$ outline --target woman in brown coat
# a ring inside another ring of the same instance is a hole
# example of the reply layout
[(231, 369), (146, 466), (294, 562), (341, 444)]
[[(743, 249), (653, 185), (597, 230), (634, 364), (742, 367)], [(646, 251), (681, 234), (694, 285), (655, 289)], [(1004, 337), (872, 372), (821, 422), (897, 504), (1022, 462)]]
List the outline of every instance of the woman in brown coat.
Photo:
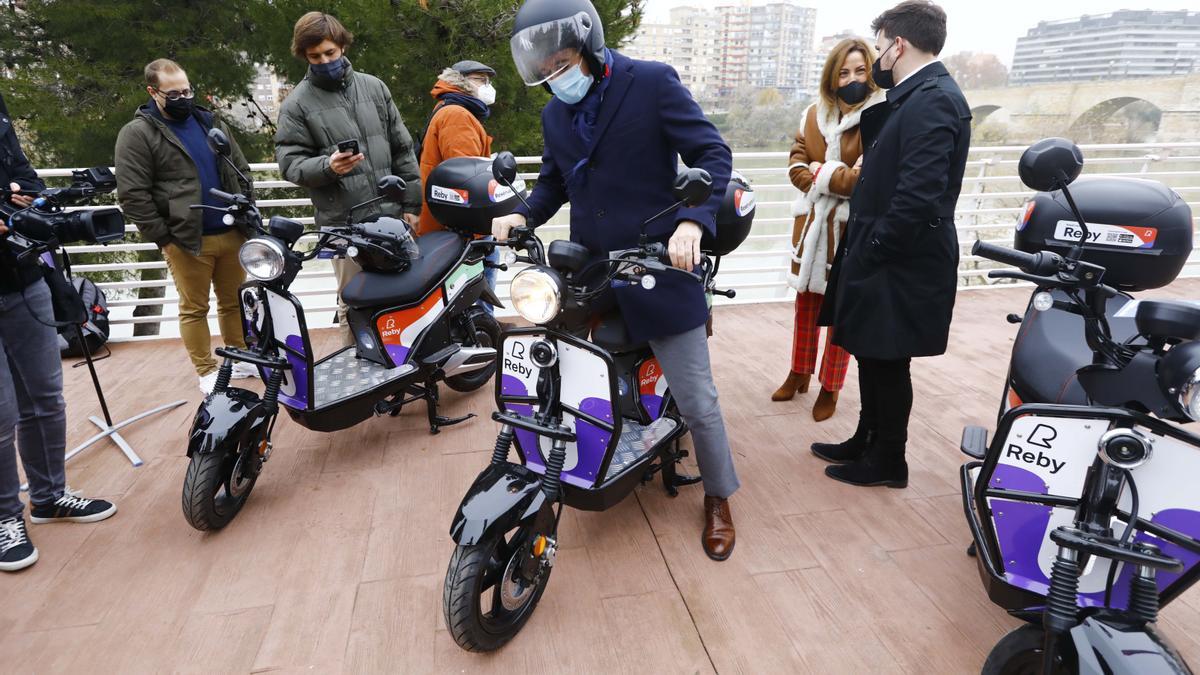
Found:
[[(883, 100), (884, 94), (871, 80), (872, 55), (869, 45), (860, 38), (849, 38), (839, 43), (829, 55), (823, 69), (819, 99), (806, 110), (790, 155), (789, 178), (801, 192), (793, 205), (795, 220), (792, 237), (793, 255), (788, 282), (797, 292), (795, 307), (795, 329), (791, 368), (786, 380), (772, 396), (773, 401), (791, 400), (796, 392), (806, 393), (815, 370), (820, 333), (817, 318), (826, 288), (827, 274), (848, 219), (850, 197), (860, 171), (862, 150), (858, 125), (862, 110)], [(833, 416), (849, 363), (849, 355), (831, 342), (827, 331), (824, 354), (819, 375), (821, 390), (813, 410), (814, 419), (821, 421)]]

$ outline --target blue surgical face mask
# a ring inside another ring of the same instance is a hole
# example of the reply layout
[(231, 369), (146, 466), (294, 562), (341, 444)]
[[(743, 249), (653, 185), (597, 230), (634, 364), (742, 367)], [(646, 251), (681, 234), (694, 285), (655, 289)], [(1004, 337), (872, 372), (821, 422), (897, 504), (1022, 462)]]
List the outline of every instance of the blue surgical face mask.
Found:
[(347, 58), (343, 56), (337, 60), (325, 63), (315, 64), (310, 64), (310, 70), (314, 76), (329, 83), (340, 83), (345, 76), (349, 63)]
[(579, 63), (548, 82), (548, 83), (555, 96), (567, 104), (575, 104), (580, 102), (587, 94), (595, 80), (593, 76), (584, 74)]

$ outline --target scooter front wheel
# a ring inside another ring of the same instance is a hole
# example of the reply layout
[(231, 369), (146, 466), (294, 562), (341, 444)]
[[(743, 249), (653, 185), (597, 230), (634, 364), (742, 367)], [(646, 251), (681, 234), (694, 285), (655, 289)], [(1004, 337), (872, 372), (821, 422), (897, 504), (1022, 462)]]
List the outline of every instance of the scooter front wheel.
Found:
[(203, 531), (222, 528), (236, 516), (249, 496), (258, 477), (258, 467), (247, 466), (245, 462), (259, 462), (253, 450), (247, 452), (241, 447), (235, 458), (221, 452), (194, 455), (190, 460), (182, 491), (182, 505), (185, 518), (193, 528)]
[(525, 528), (520, 528), (506, 541), (503, 536), (484, 541), (477, 545), (457, 545), (449, 564), (445, 581), (443, 600), (446, 623), (457, 644), (465, 650), (475, 652), (494, 651), (509, 642), (521, 629), (532, 614), (547, 584), (552, 567), (543, 566), (531, 584), (520, 577), (519, 568), (529, 542)]
[[(1010, 632), (998, 642), (989, 654), (981, 671), (981, 675), (1042, 675), (1045, 633), (1041, 627), (1033, 625), (1024, 625)], [(1069, 671), (1059, 654), (1052, 675), (1065, 675)]]

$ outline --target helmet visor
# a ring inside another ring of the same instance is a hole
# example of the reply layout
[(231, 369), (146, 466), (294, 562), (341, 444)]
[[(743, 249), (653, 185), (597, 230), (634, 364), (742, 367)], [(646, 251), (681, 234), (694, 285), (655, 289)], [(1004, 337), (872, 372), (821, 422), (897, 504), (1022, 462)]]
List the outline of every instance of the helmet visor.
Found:
[(524, 82), (529, 86), (539, 85), (562, 73), (576, 63), (585, 46), (591, 30), (591, 19), (587, 13), (581, 12), (570, 17), (531, 26), (520, 31), (511, 38), (510, 45), (514, 62)]

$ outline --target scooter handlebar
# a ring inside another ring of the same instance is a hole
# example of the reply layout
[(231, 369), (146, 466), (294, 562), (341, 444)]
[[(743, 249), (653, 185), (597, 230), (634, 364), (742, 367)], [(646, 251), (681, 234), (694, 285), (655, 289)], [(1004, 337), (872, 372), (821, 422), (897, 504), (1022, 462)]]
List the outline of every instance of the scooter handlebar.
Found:
[(981, 240), (976, 240), (972, 247), (972, 254), (998, 262), (1016, 267), (1030, 274), (1042, 276), (1050, 275), (1059, 271), (1063, 262), (1061, 256), (1052, 252), (1042, 251), (1032, 254), (1001, 246), (990, 244)]
[(228, 203), (235, 203), (237, 200), (237, 195), (225, 192), (216, 188), (210, 188), (209, 194), (214, 197)]

